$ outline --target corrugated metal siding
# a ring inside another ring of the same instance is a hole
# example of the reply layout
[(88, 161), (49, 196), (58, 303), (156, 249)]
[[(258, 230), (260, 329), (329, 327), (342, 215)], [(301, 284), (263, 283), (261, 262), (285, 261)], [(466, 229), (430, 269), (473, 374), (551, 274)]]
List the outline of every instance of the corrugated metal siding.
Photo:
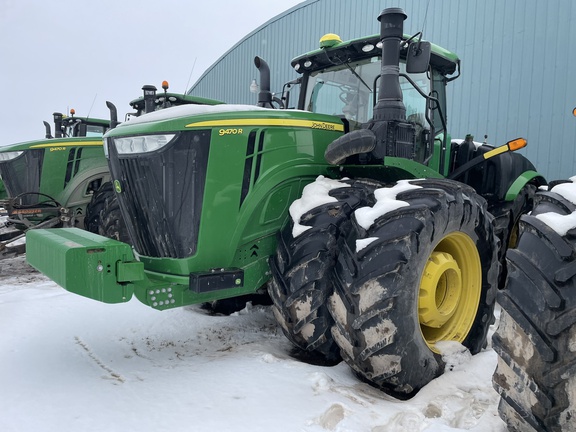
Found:
[[(462, 77), (449, 84), (449, 125), (453, 136), (461, 137), (470, 132), (479, 140), (488, 134), (488, 142), (499, 144), (519, 136), (527, 138), (530, 146), (522, 152), (550, 179), (563, 178), (576, 174), (576, 121), (571, 109), (576, 106), (576, 85), (572, 77), (576, 67), (576, 7), (571, 0), (517, 0), (497, 1), (430, 0), (424, 31), (425, 38), (457, 53), (462, 60)], [(379, 27), (376, 18), (383, 8), (394, 6), (402, 7), (408, 14), (404, 32), (414, 33), (420, 30), (424, 21), (428, 0), (377, 1), (373, 0), (308, 0), (273, 19), (246, 37), (214, 64), (191, 89), (193, 94), (220, 99), (233, 103), (255, 103), (257, 97), (249, 92), (249, 85), (258, 74), (253, 64), (254, 55), (261, 55), (271, 66), (272, 91), (280, 91), (283, 83), (297, 76), (288, 63), (293, 57), (316, 48), (320, 37), (325, 33), (334, 32), (347, 39), (378, 33)]]

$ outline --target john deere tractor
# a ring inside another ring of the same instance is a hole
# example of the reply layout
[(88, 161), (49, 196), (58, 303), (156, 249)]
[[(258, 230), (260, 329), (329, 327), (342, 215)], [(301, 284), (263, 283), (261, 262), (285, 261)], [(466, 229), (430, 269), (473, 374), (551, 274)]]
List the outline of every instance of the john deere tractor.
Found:
[(110, 175), (102, 149), (101, 138), (109, 127), (110, 121), (75, 116), (72, 109), (70, 117), (59, 113), (54, 113), (54, 137), (48, 123), (44, 122), (46, 129), (46, 135), (44, 140), (21, 143), (0, 148), (0, 175), (6, 188), (7, 196), (4, 205), (8, 213), (8, 220), (16, 229), (1, 236), (0, 253), (3, 258), (24, 251), (23, 244), (16, 248), (6, 248), (7, 242), (21, 236), (21, 232), (32, 227), (72, 226), (83, 221), (86, 207), (95, 191), (104, 183), (110, 181)]
[[(7, 190), (7, 198), (3, 203), (8, 213), (8, 220), (16, 229), (0, 235), (0, 257), (5, 257), (25, 251), (23, 244), (17, 248), (8, 248), (7, 244), (22, 235), (24, 230), (60, 226), (77, 226), (127, 241), (112, 187), (108, 165), (102, 145), (102, 136), (109, 129), (118, 125), (116, 108), (112, 103), (106, 102), (112, 114), (110, 120), (76, 117), (73, 109), (70, 116), (54, 112), (54, 136), (49, 124), (45, 121), (46, 135), (44, 140), (21, 143), (0, 148), (0, 175)], [(157, 94), (154, 85), (143, 86), (144, 96), (134, 100), (129, 104), (137, 111), (129, 115), (135, 116), (172, 106), (184, 104), (221, 104), (222, 102), (167, 92), (168, 84), (165, 80), (162, 85), (164, 94)], [(107, 218), (101, 222), (100, 213), (106, 207)]]
[(288, 85), (301, 87), (296, 109), (285, 109), (288, 93), (276, 99), (269, 91), (269, 69), (260, 57), (254, 60), (262, 75), (258, 105), (181, 106), (143, 115), (108, 132), (104, 138), (114, 186), (133, 246), (76, 229), (39, 230), (28, 233), (28, 261), (67, 290), (105, 303), (127, 302), (134, 294), (141, 302), (160, 310), (240, 296), (268, 288), (274, 313), (286, 336), (298, 347), (331, 362), (343, 358), (361, 378), (397, 397), (408, 398), (445, 369), (441, 353), (447, 342), (460, 342), (475, 354), (485, 346), (498, 288), (505, 275), (503, 253), (514, 244), (517, 221), (531, 207), (535, 188), (546, 182), (529, 161), (514, 151), (527, 143), (521, 138), (499, 147), (475, 143), (471, 137), (452, 142), (446, 126), (446, 85), (460, 74), (458, 56), (421, 39), (421, 35), (403, 36), (404, 11), (391, 7), (380, 14), (381, 34), (343, 42), (333, 33), (321, 38), (321, 48), (291, 60), (300, 77)]

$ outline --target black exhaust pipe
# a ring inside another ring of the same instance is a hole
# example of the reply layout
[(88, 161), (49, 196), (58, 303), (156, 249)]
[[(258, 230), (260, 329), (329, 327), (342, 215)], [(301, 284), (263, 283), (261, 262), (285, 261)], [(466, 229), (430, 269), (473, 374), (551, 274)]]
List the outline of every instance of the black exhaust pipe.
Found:
[(270, 90), (270, 70), (268, 65), (266, 61), (261, 58), (257, 56), (254, 59), (254, 63), (256, 67), (260, 73), (260, 91), (258, 95), (258, 99), (257, 106), (269, 108), (273, 108), (272, 102), (273, 100), (272, 94)]
[(110, 129), (114, 129), (119, 123), (117, 119), (117, 109), (113, 103), (108, 101), (106, 101), (106, 105), (108, 108), (110, 112)]
[(51, 134), (51, 127), (49, 123), (45, 121), (43, 121), (43, 123), (45, 127), (45, 133), (46, 131), (45, 138), (47, 139), (51, 139), (53, 138)]
[(54, 133), (55, 138), (62, 138), (62, 134), (63, 114), (61, 113), (56, 112), (52, 114), (54, 115), (53, 116), (55, 128), (55, 135)]
[(400, 44), (402, 40), (403, 32), (403, 21), (408, 17), (401, 8), (388, 8), (383, 10), (378, 19), (381, 24), (380, 36), (382, 45), (381, 75), (379, 87), (379, 98), (373, 112), (373, 121), (390, 120), (406, 120), (406, 111), (400, 86), (399, 77)]

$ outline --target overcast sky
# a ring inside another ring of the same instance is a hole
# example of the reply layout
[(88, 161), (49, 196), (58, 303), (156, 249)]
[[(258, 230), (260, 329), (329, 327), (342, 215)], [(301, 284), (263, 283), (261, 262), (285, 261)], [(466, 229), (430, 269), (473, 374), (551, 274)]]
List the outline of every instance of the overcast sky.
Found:
[(3, 99), (0, 105), (0, 146), (44, 137), (43, 119), (52, 123), (52, 112), (57, 111), (65, 113), (72, 107), (78, 116), (110, 117), (104, 101), (109, 100), (117, 106), (120, 120), (129, 110), (128, 101), (140, 96), (142, 84), (152, 84), (160, 89), (162, 80), (170, 82), (170, 91), (182, 93), (193, 84), (210, 65), (242, 38), (276, 15), (304, 0), (97, 0), (0, 0), (0, 81), (3, 88)]

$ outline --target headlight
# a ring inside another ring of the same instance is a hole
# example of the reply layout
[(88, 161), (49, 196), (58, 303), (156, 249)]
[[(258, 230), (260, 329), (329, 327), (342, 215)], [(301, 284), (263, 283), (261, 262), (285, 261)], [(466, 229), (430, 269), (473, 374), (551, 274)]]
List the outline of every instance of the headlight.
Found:
[(105, 156), (107, 159), (109, 158), (108, 153), (109, 155), (107, 139), (105, 137), (103, 140), (103, 149)]
[(0, 161), (6, 161), (14, 159), (21, 155), (24, 152), (22, 151), (16, 151), (12, 152), (0, 152)]
[(165, 134), (161, 135), (146, 135), (127, 137), (113, 138), (113, 141), (119, 154), (131, 154), (151, 152), (161, 148), (169, 143), (175, 136), (175, 134)]

